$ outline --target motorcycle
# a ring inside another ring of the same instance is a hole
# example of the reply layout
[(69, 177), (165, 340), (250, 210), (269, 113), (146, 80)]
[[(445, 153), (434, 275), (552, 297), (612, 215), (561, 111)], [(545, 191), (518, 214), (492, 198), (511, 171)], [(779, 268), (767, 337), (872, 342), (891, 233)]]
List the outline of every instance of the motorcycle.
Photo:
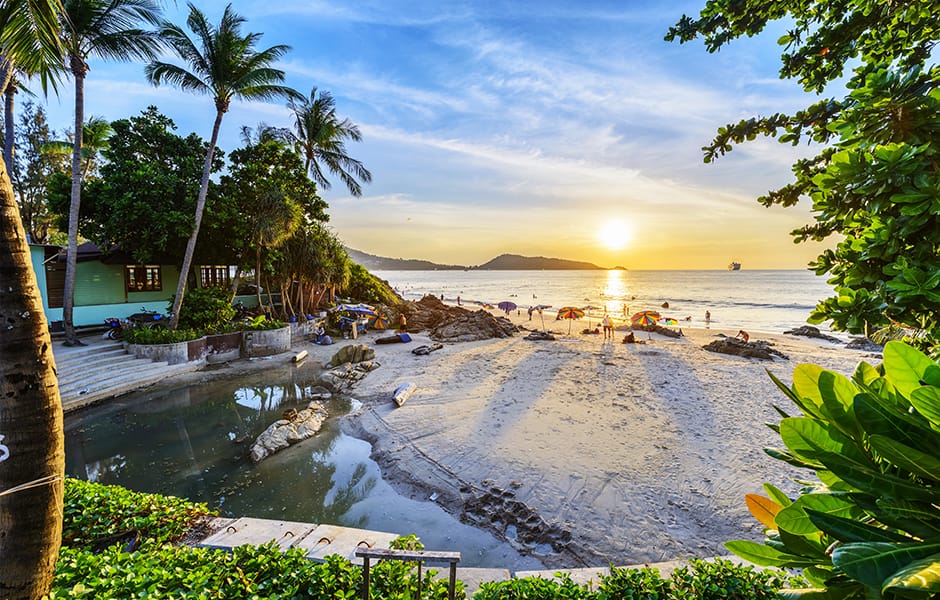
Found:
[(140, 327), (155, 328), (166, 328), (165, 320), (166, 316), (155, 311), (149, 311), (142, 307), (141, 312), (130, 315), (125, 319), (114, 318), (114, 317), (103, 319), (108, 328), (103, 336), (109, 339), (118, 340), (122, 339), (126, 330), (130, 328)]

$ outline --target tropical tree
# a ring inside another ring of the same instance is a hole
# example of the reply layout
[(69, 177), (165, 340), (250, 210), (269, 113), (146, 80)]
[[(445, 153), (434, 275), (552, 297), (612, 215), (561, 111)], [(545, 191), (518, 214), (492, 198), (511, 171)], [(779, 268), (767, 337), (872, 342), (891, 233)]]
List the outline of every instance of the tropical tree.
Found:
[(188, 64), (188, 68), (160, 61), (151, 62), (145, 69), (147, 77), (153, 85), (167, 83), (193, 93), (213, 95), (216, 113), (203, 170), (192, 233), (187, 244), (173, 305), (170, 326), (174, 330), (178, 324), (180, 306), (182, 302), (205, 207), (212, 161), (222, 120), (234, 98), (265, 101), (296, 96), (297, 92), (283, 84), (284, 72), (271, 66), (290, 49), (285, 45), (276, 45), (260, 51), (254, 49), (262, 34), (253, 33), (241, 34), (241, 26), (246, 20), (234, 12), (230, 5), (226, 6), (218, 27), (211, 26), (202, 12), (189, 2), (190, 13), (186, 24), (196, 37), (196, 41), (175, 24), (164, 21), (160, 28), (160, 37)]
[[(0, 338), (0, 565), (0, 598), (40, 598), (50, 587), (61, 540), (64, 464), (64, 443), (61, 408), (51, 341), (42, 306), (41, 296), (31, 264), (30, 252), (5, 163), (0, 170), (0, 282), (4, 283), (0, 297), (0, 311), (5, 323)], [(56, 36), (56, 22), (59, 5), (55, 0), (11, 0), (0, 3), (0, 92), (5, 92), (13, 65), (50, 65), (59, 51)], [(38, 69), (47, 75), (51, 69)]]
[[(847, 93), (818, 101), (792, 115), (780, 114), (748, 119), (724, 126), (704, 150), (706, 163), (731, 151), (734, 145), (762, 135), (776, 136), (783, 143), (815, 142), (824, 146), (817, 155), (793, 164), (795, 181), (758, 199), (764, 205), (792, 206), (807, 198), (813, 202), (814, 223), (791, 232), (796, 241), (836, 239), (834, 248), (825, 250), (810, 266), (817, 274), (828, 275), (837, 295), (819, 302), (810, 322), (831, 320), (834, 328), (860, 333), (893, 324), (903, 324), (914, 330), (935, 329), (940, 321), (940, 177), (937, 148), (940, 143), (940, 76), (934, 49), (940, 37), (940, 0), (889, 1), (865, 0), (838, 3), (791, 0), (708, 0), (698, 18), (684, 16), (665, 38), (685, 42), (701, 37), (710, 53), (739, 37), (758, 35), (773, 21), (785, 21), (788, 32), (778, 40), (783, 47), (781, 77), (797, 79), (809, 93), (824, 94), (845, 80)], [(852, 67), (851, 77), (843, 78), (848, 67)]]
[(142, 29), (141, 25), (155, 25), (159, 20), (158, 6), (149, 0), (63, 0), (63, 12), (60, 27), (61, 43), (65, 50), (69, 71), (74, 78), (75, 98), (73, 145), (71, 172), (72, 176), (68, 234), (68, 242), (63, 309), (63, 321), (67, 344), (81, 344), (74, 331), (73, 312), (75, 276), (77, 257), (79, 212), (80, 208), (83, 155), (82, 150), (84, 118), (84, 83), (89, 67), (86, 61), (92, 56), (112, 60), (151, 59), (160, 47), (160, 41), (154, 32)]
[(367, 183), (371, 182), (372, 176), (360, 161), (352, 158), (346, 153), (345, 140), (361, 141), (361, 134), (357, 126), (347, 119), (340, 119), (335, 113), (335, 101), (329, 92), (319, 92), (314, 86), (309, 97), (298, 100), (292, 100), (289, 105), (295, 116), (294, 132), (290, 132), (290, 140), (304, 159), (306, 168), (316, 183), (325, 189), (330, 189), (331, 185), (324, 172), (326, 170), (338, 175), (353, 196), (359, 197), (362, 193), (360, 181)]
[(41, 106), (28, 102), (24, 106), (16, 132), (16, 150), (13, 163), (8, 164), (24, 227), (31, 241), (35, 243), (46, 243), (53, 218), (45, 197), (47, 185), (56, 168), (55, 162), (43, 152), (43, 147), (54, 135), (48, 124), (45, 112)]

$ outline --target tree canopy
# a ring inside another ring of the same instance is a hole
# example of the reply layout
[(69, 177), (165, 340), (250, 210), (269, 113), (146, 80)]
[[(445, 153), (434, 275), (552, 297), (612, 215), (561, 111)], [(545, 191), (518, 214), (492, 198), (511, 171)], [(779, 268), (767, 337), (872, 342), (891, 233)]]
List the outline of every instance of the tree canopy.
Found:
[(931, 58), (940, 33), (940, 2), (929, 0), (898, 2), (879, 0), (846, 0), (835, 2), (709, 0), (697, 19), (685, 15), (668, 33), (665, 39), (687, 42), (700, 37), (712, 53), (738, 37), (758, 35), (773, 21), (784, 21), (789, 30), (778, 41), (782, 48), (780, 77), (797, 79), (808, 92), (831, 95), (796, 113), (754, 117), (721, 127), (712, 142), (703, 148), (706, 163), (729, 152), (738, 144), (764, 134), (793, 145), (812, 142), (823, 146), (817, 155), (793, 164), (794, 181), (758, 199), (765, 205), (795, 206), (801, 199), (811, 199), (815, 222), (792, 232), (796, 242), (834, 238), (834, 244), (809, 265), (817, 274), (828, 275), (836, 295), (818, 303), (810, 322), (832, 321), (834, 328), (859, 333), (896, 323), (923, 330), (934, 327), (940, 316), (940, 182), (936, 149), (940, 134), (940, 73)]

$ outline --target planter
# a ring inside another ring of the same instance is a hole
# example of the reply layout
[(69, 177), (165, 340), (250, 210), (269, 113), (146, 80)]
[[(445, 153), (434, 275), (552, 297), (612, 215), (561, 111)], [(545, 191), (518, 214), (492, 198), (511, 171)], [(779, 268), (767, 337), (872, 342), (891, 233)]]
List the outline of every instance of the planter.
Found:
[(243, 332), (239, 332), (211, 335), (206, 337), (206, 353), (205, 357), (208, 363), (215, 364), (232, 361), (240, 358)]
[(291, 326), (286, 326), (282, 328), (271, 330), (264, 330), (244, 331), (242, 339), (242, 357), (248, 358), (266, 356), (283, 353), (289, 351), (291, 347)]
[(189, 356), (189, 349), (190, 341), (168, 344), (157, 344), (153, 345), (137, 344), (124, 344), (126, 350), (131, 354), (138, 358), (145, 358), (157, 362), (166, 362), (172, 365), (186, 363), (190, 361)]

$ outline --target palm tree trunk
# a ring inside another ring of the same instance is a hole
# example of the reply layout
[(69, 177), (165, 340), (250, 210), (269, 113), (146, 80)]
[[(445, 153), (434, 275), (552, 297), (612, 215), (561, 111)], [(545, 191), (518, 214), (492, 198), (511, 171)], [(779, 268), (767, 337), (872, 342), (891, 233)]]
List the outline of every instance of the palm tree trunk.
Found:
[(13, 156), (15, 140), (15, 124), (14, 111), (15, 95), (17, 91), (17, 87), (14, 78), (11, 77), (4, 93), (4, 136), (3, 159), (7, 169), (8, 175), (12, 181), (13, 175)]
[(234, 300), (237, 295), (242, 269), (240, 265), (236, 265), (236, 271), (232, 281), (230, 289), (231, 295), (231, 301), (234, 302)]
[[(0, 598), (39, 598), (49, 590), (61, 540), (63, 500), (64, 453), (63, 419), (50, 337), (43, 310), (41, 296), (31, 264), (29, 249), (10, 181), (3, 166), (0, 170), (0, 279), (3, 283), (0, 299), (0, 313), (4, 326), (0, 332), (0, 558)], [(11, 488), (36, 481), (45, 481), (49, 483), (20, 491), (10, 492)]]
[(81, 59), (73, 56), (71, 60), (72, 73), (75, 79), (75, 104), (73, 149), (71, 165), (72, 182), (68, 224), (68, 240), (66, 270), (64, 285), (63, 312), (63, 322), (67, 345), (82, 345), (75, 332), (73, 316), (75, 283), (77, 260), (79, 214), (81, 199), (81, 163), (83, 128), (84, 96), (84, 81), (87, 68)]
[(184, 296), (185, 288), (193, 258), (194, 252), (206, 201), (213, 157), (221, 124), (225, 111), (217, 106), (217, 113), (206, 157), (197, 201), (193, 231), (188, 241), (180, 271), (180, 277), (174, 299), (169, 327), (172, 331), (178, 327), (180, 309)]
[(259, 243), (256, 249), (255, 279), (255, 286), (258, 309), (263, 312), (263, 304), (261, 294), (261, 247)]

